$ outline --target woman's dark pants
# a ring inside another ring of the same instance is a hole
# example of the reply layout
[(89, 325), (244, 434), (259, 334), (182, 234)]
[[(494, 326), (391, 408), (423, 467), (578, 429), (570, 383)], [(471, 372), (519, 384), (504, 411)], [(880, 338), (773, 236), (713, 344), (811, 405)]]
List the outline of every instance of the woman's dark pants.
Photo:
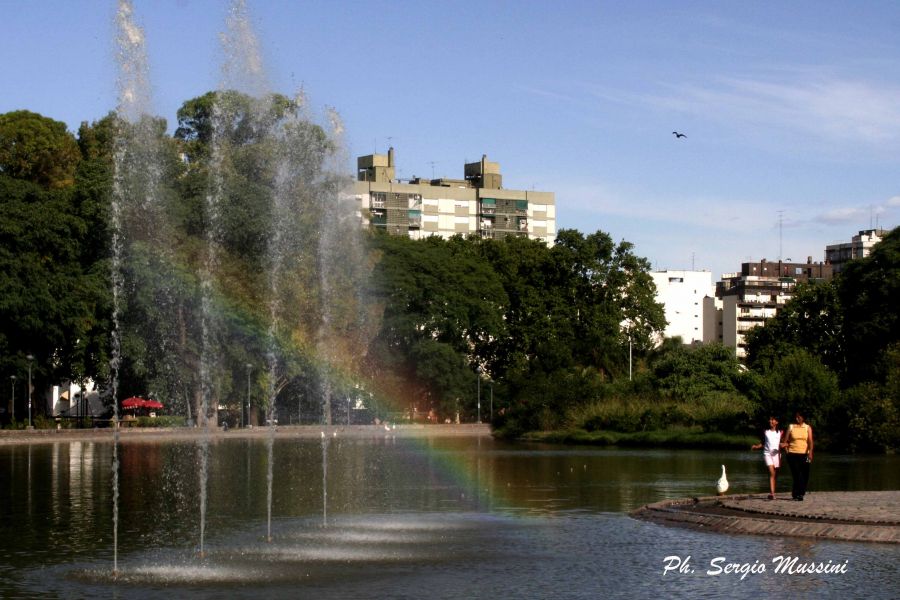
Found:
[(807, 455), (804, 453), (787, 453), (787, 460), (792, 476), (792, 497), (802, 499), (806, 492), (810, 469), (810, 463), (807, 462)]

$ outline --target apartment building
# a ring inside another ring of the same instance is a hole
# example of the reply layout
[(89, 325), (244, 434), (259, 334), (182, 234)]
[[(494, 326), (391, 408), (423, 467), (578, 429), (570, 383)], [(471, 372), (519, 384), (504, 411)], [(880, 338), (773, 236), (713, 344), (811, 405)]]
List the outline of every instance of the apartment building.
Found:
[(704, 315), (704, 342), (717, 342), (734, 349), (737, 357), (741, 359), (746, 357), (746, 333), (776, 315), (779, 309), (791, 298), (798, 283), (830, 280), (833, 275), (832, 265), (824, 262), (813, 263), (810, 256), (805, 263), (760, 261), (743, 263), (740, 273), (725, 273), (716, 285), (715, 296), (705, 298), (703, 303)]
[(360, 206), (365, 223), (371, 227), (381, 228), (394, 235), (406, 235), (414, 239), (435, 235), (447, 238), (460, 234), (467, 236), (473, 234), (492, 239), (499, 239), (511, 235), (540, 239), (552, 245), (556, 236), (556, 219), (555, 196), (552, 192), (503, 189), (499, 163), (488, 160), (485, 154), (480, 161), (464, 164), (463, 179), (396, 179), (395, 150), (391, 148), (386, 155), (376, 154), (359, 157), (357, 161), (358, 173), (352, 192)]
[(839, 273), (847, 262), (854, 259), (864, 258), (869, 255), (872, 249), (885, 235), (886, 231), (882, 229), (869, 229), (860, 231), (858, 235), (852, 236), (850, 243), (839, 243), (826, 246), (825, 253), (825, 261), (831, 264), (834, 273)]
[(704, 340), (704, 322), (703, 301), (705, 297), (712, 296), (715, 290), (712, 279), (712, 273), (708, 271), (665, 270), (651, 273), (656, 289), (656, 301), (664, 306), (667, 323), (663, 336), (670, 337), (679, 336), (686, 345)]

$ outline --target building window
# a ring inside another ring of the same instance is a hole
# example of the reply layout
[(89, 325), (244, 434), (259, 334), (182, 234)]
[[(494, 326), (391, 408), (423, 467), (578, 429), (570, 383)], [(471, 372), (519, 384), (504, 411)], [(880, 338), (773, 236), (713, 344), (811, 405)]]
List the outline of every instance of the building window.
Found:
[(669, 283), (683, 283), (683, 278), (681, 277), (669, 277), (668, 279)]

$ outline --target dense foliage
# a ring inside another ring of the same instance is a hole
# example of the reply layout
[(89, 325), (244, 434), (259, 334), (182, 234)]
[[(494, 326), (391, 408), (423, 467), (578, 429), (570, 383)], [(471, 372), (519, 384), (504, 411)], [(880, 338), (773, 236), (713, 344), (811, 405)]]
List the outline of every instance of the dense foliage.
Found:
[[(327, 132), (301, 116), (296, 102), (279, 95), (256, 99), (234, 92), (211, 92), (182, 104), (173, 136), (162, 119), (146, 117), (130, 124), (111, 114), (70, 134), (63, 124), (25, 110), (0, 115), (0, 368), (20, 379), (15, 410), (20, 420), (24, 409), (23, 378), (31, 363), (36, 391), (67, 381), (95, 380), (110, 401), (113, 316), (120, 325), (121, 360), (117, 363), (118, 398), (147, 394), (163, 400), (171, 416), (195, 417), (205, 393), (218, 405), (235, 409), (251, 391), (259, 408), (288, 402), (309, 419), (325, 420), (322, 391), (348, 399), (365, 388), (371, 415), (393, 411), (445, 420), (493, 419), (498, 430), (509, 435), (561, 428), (601, 436), (610, 431), (641, 437), (668, 430), (679, 441), (696, 435), (749, 434), (771, 413), (785, 420), (795, 408), (805, 412), (823, 442), (837, 449), (876, 451), (900, 447), (900, 318), (893, 299), (900, 293), (900, 232), (892, 231), (867, 259), (852, 262), (835, 281), (801, 286), (778, 316), (750, 332), (748, 365), (741, 365), (730, 350), (717, 345), (685, 346), (677, 339), (654, 344), (665, 322), (645, 260), (604, 232), (560, 231), (554, 246), (521, 237), (417, 240), (379, 234), (355, 235), (356, 223), (340, 221), (337, 203), (348, 180), (325, 167), (339, 149)], [(119, 231), (120, 271), (125, 295), (113, 315), (113, 231)], [(215, 361), (200, 364), (211, 346), (217, 348)]]
[(826, 442), (834, 447), (852, 450), (879, 451), (900, 448), (900, 313), (897, 309), (897, 298), (900, 293), (900, 228), (896, 228), (885, 236), (868, 257), (850, 262), (832, 281), (801, 286), (786, 307), (762, 327), (752, 330), (748, 336), (749, 365), (761, 376), (761, 400), (766, 411), (782, 416), (797, 408), (806, 411)]
[(584, 401), (586, 391), (594, 384), (627, 373), (628, 336), (640, 354), (650, 348), (650, 337), (665, 325), (661, 306), (656, 303), (646, 261), (633, 255), (629, 243), (616, 244), (602, 231), (586, 236), (576, 231), (562, 230), (554, 246), (516, 236), (499, 241), (457, 237), (449, 240), (434, 237), (419, 241), (384, 234), (373, 239), (380, 260), (373, 276), (374, 294), (385, 306), (382, 326), (369, 355), (372, 372), (387, 373), (396, 380), (382, 379), (396, 394), (414, 381), (413, 400), (419, 410), (434, 410), (443, 418), (461, 412), (466, 419), (476, 418), (478, 377), (498, 395), (497, 410), (525, 429), (555, 425), (570, 405)]
[[(102, 161), (78, 145), (62, 123), (25, 111), (0, 115), (0, 206), (0, 313), (3, 325), (0, 329), (0, 365), (4, 373), (19, 375), (19, 390), (25, 390), (24, 378), (30, 361), (37, 390), (49, 382), (64, 379), (79, 380), (104, 371), (108, 341), (109, 290), (105, 251), (99, 252), (98, 237), (104, 237), (104, 204), (108, 202), (109, 174)], [(17, 418), (24, 416), (25, 402), (19, 402)], [(35, 357), (33, 361), (26, 360), (29, 353)]]

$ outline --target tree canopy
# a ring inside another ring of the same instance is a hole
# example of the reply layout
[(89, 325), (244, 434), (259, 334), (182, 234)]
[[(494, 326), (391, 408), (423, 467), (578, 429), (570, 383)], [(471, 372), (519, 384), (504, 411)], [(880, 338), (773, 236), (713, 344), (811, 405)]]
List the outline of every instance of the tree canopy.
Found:
[(0, 115), (0, 173), (12, 178), (27, 181), (49, 188), (61, 188), (71, 186), (74, 182), (75, 170), (81, 157), (75, 138), (68, 132), (65, 124), (26, 110), (21, 110)]
[(502, 382), (502, 405), (521, 412), (534, 412), (538, 405), (561, 414), (565, 401), (558, 385), (540, 383), (572, 378), (601, 381), (627, 373), (628, 335), (642, 352), (650, 347), (649, 339), (666, 325), (661, 307), (656, 301), (646, 261), (633, 255), (630, 243), (615, 244), (603, 231), (586, 236), (574, 230), (562, 230), (555, 245), (511, 236), (497, 241), (474, 237), (415, 241), (402, 237), (374, 236), (380, 257), (373, 278), (377, 295), (385, 305), (383, 326), (371, 353), (377, 371), (390, 364), (423, 385), (418, 397), (439, 399), (427, 407), (451, 413), (459, 406), (472, 415), (478, 379)]

